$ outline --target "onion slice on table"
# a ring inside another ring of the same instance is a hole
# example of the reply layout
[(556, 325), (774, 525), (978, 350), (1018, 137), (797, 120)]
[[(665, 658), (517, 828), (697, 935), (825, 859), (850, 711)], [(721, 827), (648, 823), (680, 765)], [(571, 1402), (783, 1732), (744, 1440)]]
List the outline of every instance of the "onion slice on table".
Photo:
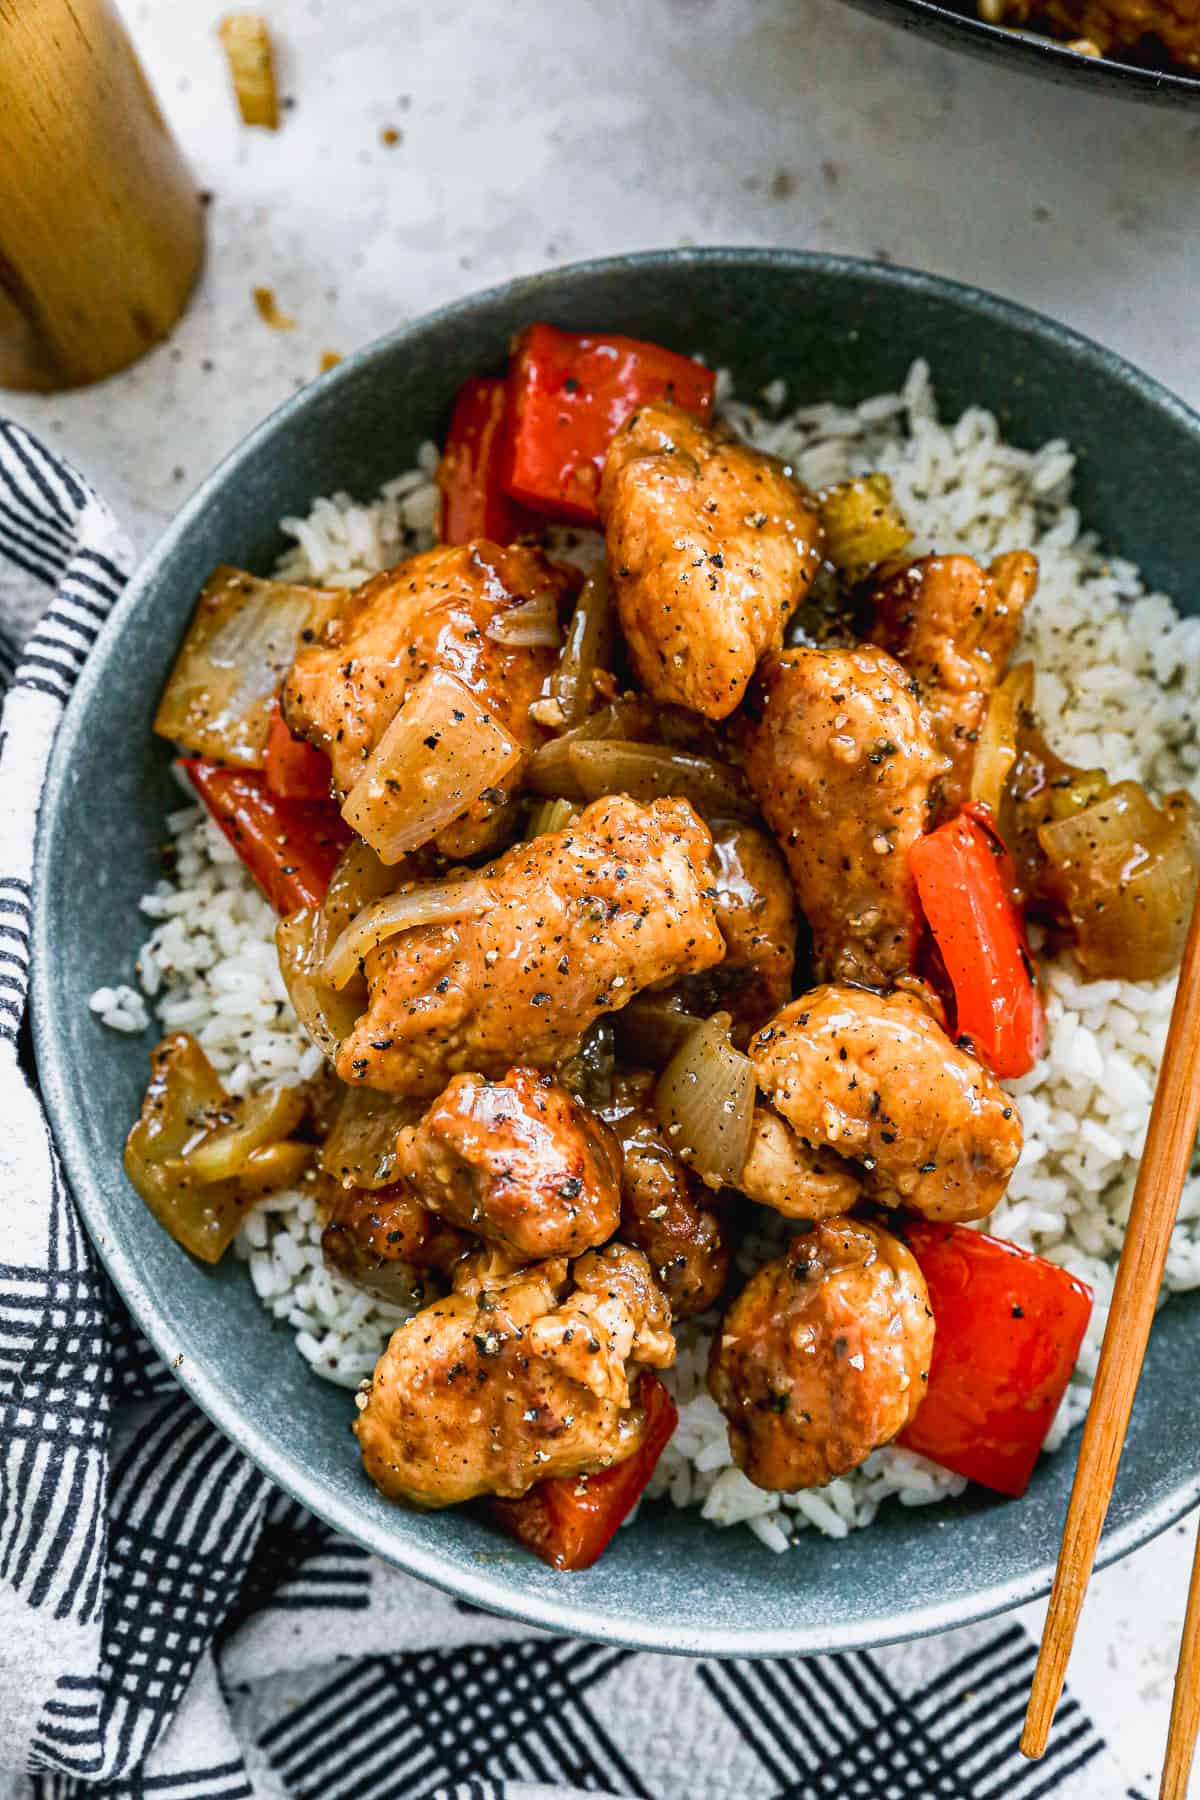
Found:
[(297, 655), (304, 631), (318, 631), (345, 600), (339, 592), (262, 579), (235, 568), (221, 565), (206, 582), (155, 715), (154, 731), (195, 755), (230, 766), (262, 769), (271, 712), (280, 682)]
[(492, 892), (483, 879), (469, 878), (462, 880), (416, 887), (374, 902), (355, 917), (338, 936), (326, 956), (320, 970), (321, 978), (335, 989), (343, 989), (359, 971), (364, 957), (393, 935), (421, 926), (447, 923), (486, 912), (493, 904)]
[(435, 668), (413, 686), (372, 752), (342, 807), (343, 818), (375, 851), (384, 864), (395, 864), (407, 853), (426, 844), (504, 780), (520, 763), (523, 752), (485, 704), (454, 676)]
[(731, 1021), (727, 1013), (715, 1013), (688, 1036), (662, 1072), (654, 1092), (659, 1121), (673, 1149), (713, 1188), (736, 1183), (744, 1167), (750, 1140), (756, 1085), (751, 1060), (731, 1046), (728, 1034)]

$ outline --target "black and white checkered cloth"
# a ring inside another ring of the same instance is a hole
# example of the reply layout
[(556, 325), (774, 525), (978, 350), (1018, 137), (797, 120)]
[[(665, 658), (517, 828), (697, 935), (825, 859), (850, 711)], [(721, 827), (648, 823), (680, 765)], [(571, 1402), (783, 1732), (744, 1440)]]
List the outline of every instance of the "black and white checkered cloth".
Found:
[(129, 550), (109, 513), (83, 480), (21, 429), (0, 420), (0, 680), (8, 686), (0, 745), (0, 1755), (0, 1791), (65, 1800), (92, 1783), (129, 1800), (235, 1800), (254, 1795), (323, 1800), (539, 1800), (571, 1790), (677, 1800), (1123, 1800), (1128, 1793), (1096, 1727), (1068, 1697), (1043, 1764), (1024, 1763), (1015, 1747), (1035, 1649), (1018, 1626), (996, 1623), (903, 1647), (807, 1661), (684, 1661), (550, 1637), (474, 1611), (382, 1565), (285, 1499), (191, 1404), (134, 1330), (96, 1263), (68, 1192), (37, 1096), (22, 1030), (28, 969), (32, 852), (39, 793), (60, 712), (129, 568)]

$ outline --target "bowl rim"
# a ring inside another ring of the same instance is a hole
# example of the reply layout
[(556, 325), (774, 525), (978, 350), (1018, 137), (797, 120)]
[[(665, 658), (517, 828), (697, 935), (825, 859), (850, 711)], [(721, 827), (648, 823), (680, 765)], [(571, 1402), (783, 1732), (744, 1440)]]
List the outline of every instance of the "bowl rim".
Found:
[(1092, 56), (1073, 48), (1071, 43), (1029, 27), (1021, 28), (985, 20), (946, 0), (847, 0), (847, 4), (924, 38), (931, 39), (1017, 71), (1031, 73), (1062, 87), (1072, 87), (1079, 91), (1114, 95), (1129, 102), (1181, 108), (1200, 105), (1200, 74), (1178, 64), (1153, 65), (1128, 61), (1117, 55)]
[[(131, 1249), (102, 1229), (106, 1208), (91, 1180), (90, 1166), (63, 1073), (67, 1061), (50, 1000), (47, 900), (54, 839), (45, 821), (55, 816), (71, 764), (71, 740), (99, 680), (100, 664), (160, 566), (234, 473), (280, 426), (366, 365), (428, 330), (494, 302), (551, 299), (555, 283), (585, 274), (619, 274), (675, 266), (695, 269), (784, 267), (872, 280), (895, 290), (954, 299), (980, 315), (1064, 347), (1105, 379), (1135, 390), (1200, 437), (1200, 416), (1159, 382), (1104, 346), (1032, 309), (972, 286), (914, 269), (855, 257), (764, 246), (710, 246), (649, 250), (589, 259), (493, 285), (420, 315), (355, 351), (331, 370), (288, 397), (225, 454), (143, 556), (101, 630), (58, 725), (40, 806), (33, 883), (32, 1032), (40, 1085), (56, 1144), (93, 1248), (137, 1325), (196, 1405), (279, 1488), (339, 1532), (398, 1568), (478, 1607), (524, 1624), (629, 1648), (699, 1656), (770, 1657), (863, 1649), (944, 1632), (1006, 1611), (1047, 1594), (1055, 1571), (1051, 1562), (976, 1592), (904, 1613), (812, 1627), (764, 1629), (751, 1623), (716, 1627), (681, 1626), (578, 1605), (565, 1581), (561, 1598), (520, 1591), (485, 1565), (468, 1570), (359, 1517), (353, 1500), (331, 1493), (232, 1411), (216, 1371), (187, 1362), (175, 1368), (171, 1321), (143, 1286)], [(1105, 1567), (1168, 1528), (1200, 1500), (1200, 1469), (1160, 1501), (1103, 1538), (1096, 1564)]]

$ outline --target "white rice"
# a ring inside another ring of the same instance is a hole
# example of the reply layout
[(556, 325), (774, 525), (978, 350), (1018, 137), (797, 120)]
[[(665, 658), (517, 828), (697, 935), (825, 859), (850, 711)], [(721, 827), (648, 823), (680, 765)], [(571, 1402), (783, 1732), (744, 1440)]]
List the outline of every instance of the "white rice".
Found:
[[(1000, 551), (1028, 547), (1040, 558), (1040, 587), (1026, 619), (1023, 649), (1037, 664), (1037, 707), (1052, 745), (1069, 760), (1164, 791), (1185, 785), (1200, 797), (1200, 618), (1180, 618), (1167, 597), (1144, 592), (1135, 567), (1107, 554), (1071, 505), (1072, 452), (1057, 440), (1030, 454), (1005, 444), (993, 415), (973, 407), (952, 424), (938, 422), (927, 366), (917, 362), (900, 393), (873, 397), (852, 408), (817, 403), (785, 414), (786, 390), (778, 380), (763, 390), (761, 409), (736, 402), (722, 376), (717, 393), (723, 412), (749, 440), (786, 458), (811, 487), (882, 468), (923, 549), (970, 552), (985, 562)], [(1047, 1054), (1032, 1075), (1010, 1086), (1020, 1100), (1026, 1143), (1007, 1195), (987, 1227), (1069, 1268), (1094, 1286), (1097, 1302), (1073, 1382), (1047, 1444), (1053, 1449), (1086, 1409), (1175, 983), (1084, 982), (1069, 955), (1043, 964), (1049, 1026)], [(102, 1023), (122, 1031), (145, 1030), (148, 998), (163, 1029), (193, 1031), (232, 1091), (312, 1075), (320, 1062), (289, 1009), (273, 949), (275, 917), (227, 843), (194, 805), (168, 820), (179, 856), (172, 875), (141, 903), (156, 925), (137, 962), (138, 984), (97, 990), (90, 1004)], [(677, 1364), (668, 1377), (680, 1405), (680, 1422), (649, 1489), (723, 1526), (743, 1523), (772, 1551), (784, 1551), (805, 1526), (839, 1538), (870, 1523), (885, 1498), (922, 1506), (962, 1491), (965, 1482), (909, 1452), (890, 1446), (821, 1490), (781, 1496), (757, 1490), (731, 1463), (724, 1420), (703, 1386), (712, 1319), (682, 1325)], [(323, 1266), (313, 1201), (301, 1191), (270, 1197), (249, 1217), (235, 1245), (265, 1306), (295, 1332), (296, 1347), (318, 1373), (351, 1388), (369, 1372), (401, 1313), (372, 1300)], [(306, 517), (282, 522), (295, 543), (277, 569), (282, 578), (349, 587), (434, 540), (437, 449), (424, 443), (414, 466), (367, 505), (341, 494), (318, 500)], [(1200, 1286), (1200, 1174), (1192, 1173), (1167, 1261), (1167, 1290)], [(554, 546), (584, 562), (596, 551), (585, 533)]]

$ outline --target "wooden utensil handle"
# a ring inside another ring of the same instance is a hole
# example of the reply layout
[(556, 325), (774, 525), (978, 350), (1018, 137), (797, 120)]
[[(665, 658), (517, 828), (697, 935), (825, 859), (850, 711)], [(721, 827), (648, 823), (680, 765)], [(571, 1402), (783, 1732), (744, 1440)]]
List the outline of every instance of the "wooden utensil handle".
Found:
[(165, 336), (181, 312), (196, 281), (203, 257), (203, 209), (195, 188), (110, 0), (0, 0), (0, 387), (51, 388), (86, 384), (115, 372)]

